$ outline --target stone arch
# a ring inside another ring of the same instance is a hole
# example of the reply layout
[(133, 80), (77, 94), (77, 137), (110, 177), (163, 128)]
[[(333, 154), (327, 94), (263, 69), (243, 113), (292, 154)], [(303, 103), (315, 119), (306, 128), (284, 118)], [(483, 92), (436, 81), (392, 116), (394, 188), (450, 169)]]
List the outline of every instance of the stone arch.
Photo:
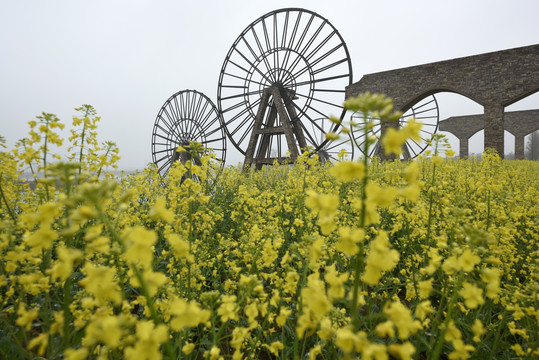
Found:
[[(504, 116), (504, 126), (505, 130), (515, 137), (515, 159), (524, 159), (524, 140), (525, 136), (539, 130), (539, 110), (526, 110), (520, 111), (505, 112)], [(458, 116), (451, 117), (440, 121), (439, 130), (449, 132), (456, 136), (459, 140), (460, 145), (460, 157), (465, 157), (468, 153), (468, 140), (476, 133), (484, 128), (484, 117), (481, 113), (476, 115)]]
[(357, 82), (346, 87), (346, 97), (356, 96), (360, 93), (368, 91), (375, 93), (383, 93), (393, 98), (396, 110), (401, 110), (419, 98), (426, 96), (436, 90), (443, 89), (450, 89), (454, 92), (462, 94), (483, 106), (484, 110), (484, 147), (494, 148), (502, 157), (504, 153), (504, 107), (537, 91), (539, 87), (539, 44), (523, 47), (466, 57), (365, 75)]
[(407, 102), (401, 105), (400, 111), (404, 112), (411, 108), (411, 107), (430, 95), (435, 95), (439, 93), (452, 93), (460, 95), (476, 103), (480, 104), (473, 96), (462, 91), (448, 87), (435, 87), (437, 88), (430, 89), (426, 91), (419, 94)]
[(538, 86), (534, 88), (527, 92), (525, 92), (515, 98), (504, 104), (502, 105), (505, 107), (509, 106), (532, 95), (539, 92), (539, 83)]

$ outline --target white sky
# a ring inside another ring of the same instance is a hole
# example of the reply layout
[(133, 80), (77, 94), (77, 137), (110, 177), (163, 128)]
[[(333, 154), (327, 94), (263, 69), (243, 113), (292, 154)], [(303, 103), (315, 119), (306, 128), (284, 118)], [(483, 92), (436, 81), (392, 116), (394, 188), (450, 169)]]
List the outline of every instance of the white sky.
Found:
[[(163, 103), (175, 92), (185, 89), (197, 90), (207, 95), (215, 104), (220, 70), (228, 50), (242, 31), (253, 21), (270, 11), (286, 7), (299, 7), (311, 10), (328, 19), (338, 30), (348, 46), (352, 63), (355, 83), (365, 74), (539, 43), (539, 0), (454, 0), (440, 1), (430, 0), (280, 1), (235, 0), (231, 1), (113, 0), (0, 0), (0, 134), (6, 138), (10, 148), (29, 131), (27, 122), (44, 112), (54, 113), (67, 125), (71, 124), (74, 108), (83, 104), (92, 104), (102, 118), (99, 127), (100, 141), (111, 140), (118, 144), (122, 158), (120, 168), (125, 170), (142, 169), (151, 159), (151, 135), (156, 116)], [(482, 107), (459, 95), (443, 94), (438, 96), (441, 121), (449, 116), (482, 113)], [(505, 110), (539, 109), (539, 97), (537, 93)], [(227, 163), (234, 164), (244, 160), (228, 143)], [(480, 133), (471, 139), (470, 152), (482, 152), (482, 137)], [(506, 136), (506, 152), (512, 152), (512, 136)], [(454, 147), (458, 152), (458, 143), (454, 141)]]

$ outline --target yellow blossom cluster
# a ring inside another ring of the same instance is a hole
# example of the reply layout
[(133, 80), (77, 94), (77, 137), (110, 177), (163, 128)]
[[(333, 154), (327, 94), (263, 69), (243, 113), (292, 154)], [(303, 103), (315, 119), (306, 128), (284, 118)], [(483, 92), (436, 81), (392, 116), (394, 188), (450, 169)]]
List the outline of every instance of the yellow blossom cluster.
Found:
[[(115, 178), (104, 173), (101, 177), (86, 136), (92, 137), (96, 117), (90, 108), (82, 107), (83, 115), (73, 125), (82, 127), (72, 134), (73, 158), (86, 164), (43, 164), (41, 141), (60, 125), (48, 114), (31, 125), (31, 138), (11, 152), (0, 152), (0, 358), (129, 359), (400, 359), (535, 358), (539, 356), (539, 271), (538, 224), (539, 164), (529, 161), (506, 161), (487, 151), (481, 159), (448, 160), (438, 154), (413, 161), (378, 162), (365, 159), (324, 164), (306, 152), (293, 166), (268, 166), (259, 171), (228, 167), (216, 176), (212, 155), (202, 157), (199, 162), (174, 163), (166, 178), (161, 178), (153, 165), (137, 173)], [(389, 119), (392, 115), (391, 101), (380, 95), (364, 95), (347, 103), (349, 109)], [(33, 186), (20, 180), (20, 166), (47, 167), (47, 177)], [(420, 126), (413, 121), (397, 135), (412, 139)]]

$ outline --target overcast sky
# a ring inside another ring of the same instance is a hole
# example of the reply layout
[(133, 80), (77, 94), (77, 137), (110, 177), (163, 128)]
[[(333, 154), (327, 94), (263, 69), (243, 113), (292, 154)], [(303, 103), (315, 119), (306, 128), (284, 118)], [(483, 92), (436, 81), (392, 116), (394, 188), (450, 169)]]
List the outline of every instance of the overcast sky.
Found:
[[(99, 127), (100, 141), (111, 140), (118, 144), (122, 158), (120, 166), (124, 170), (141, 169), (151, 160), (151, 135), (156, 116), (163, 103), (175, 92), (185, 89), (195, 89), (205, 94), (216, 103), (219, 74), (228, 51), (241, 32), (253, 21), (270, 11), (287, 7), (299, 7), (311, 10), (328, 19), (344, 39), (348, 47), (353, 68), (353, 82), (358, 81), (365, 74), (535, 44), (539, 43), (539, 0), (450, 0), (445, 1), (423, 0), (392, 1), (370, 0), (248, 1), (110, 0), (0, 0), (0, 134), (6, 138), (10, 147), (29, 132), (27, 123), (43, 112), (55, 113), (65, 124), (71, 124), (74, 108), (83, 104), (92, 104), (102, 118)], [(482, 107), (456, 94), (440, 94), (439, 98), (440, 118), (482, 112)], [(539, 109), (539, 95), (535, 94), (505, 110)], [(234, 164), (243, 160), (229, 143), (228, 163)], [(482, 140), (476, 137), (470, 147), (470, 151), (482, 151)]]

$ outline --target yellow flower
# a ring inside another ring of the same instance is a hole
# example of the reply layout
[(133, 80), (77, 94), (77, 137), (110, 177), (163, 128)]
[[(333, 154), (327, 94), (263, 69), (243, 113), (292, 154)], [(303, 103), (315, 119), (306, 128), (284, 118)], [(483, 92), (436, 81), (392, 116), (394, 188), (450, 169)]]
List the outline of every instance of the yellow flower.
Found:
[(407, 167), (404, 171), (404, 177), (406, 181), (410, 184), (414, 183), (416, 182), (419, 175), (419, 167), (417, 162), (416, 161), (412, 161)]
[(431, 305), (431, 303), (429, 299), (418, 304), (416, 308), (415, 313), (416, 317), (420, 319), (420, 320), (424, 320), (428, 315), (435, 312)]
[(514, 351), (517, 356), (526, 356), (526, 353), (522, 348), (520, 344), (514, 344), (509, 347)]
[(170, 309), (171, 313), (174, 317), (171, 319), (170, 324), (171, 330), (180, 331), (188, 327), (195, 327), (202, 323), (204, 323), (208, 321), (211, 315), (210, 311), (201, 309), (199, 305), (195, 302), (188, 302), (181, 298), (175, 297), (170, 303)]
[(381, 140), (384, 150), (386, 154), (394, 154), (398, 156), (402, 154), (402, 147), (406, 141), (406, 135), (401, 131), (397, 130), (393, 127), (389, 127), (386, 131)]
[(78, 349), (74, 349), (70, 348), (65, 350), (64, 355), (64, 359), (67, 360), (86, 360), (90, 351), (87, 348), (83, 347)]
[(56, 231), (46, 227), (41, 226), (38, 230), (31, 234), (25, 234), (23, 238), (26, 244), (32, 248), (31, 252), (35, 254), (39, 254), (45, 249), (50, 249), (52, 246), (54, 241), (58, 238), (58, 234)]
[(182, 352), (186, 355), (189, 355), (195, 349), (195, 345), (196, 344), (187, 342), (182, 348)]
[(411, 139), (417, 142), (421, 142), (422, 140), (421, 135), (420, 137), (420, 132), (423, 125), (422, 123), (416, 122), (416, 118), (411, 118), (413, 119), (409, 119), (407, 123), (402, 129), (403, 132), (406, 137)]
[(363, 242), (365, 237), (365, 233), (364, 229), (355, 229), (348, 227), (344, 226), (339, 229), (339, 236), (338, 240), (336, 244), (336, 249), (342, 252), (348, 256), (352, 256), (356, 254), (359, 249), (358, 244)]
[(65, 281), (71, 274), (73, 270), (73, 263), (82, 257), (83, 253), (79, 249), (68, 248), (63, 245), (57, 247), (57, 251), (58, 259), (50, 271), (51, 276), (52, 280), (60, 279), (61, 281)]
[(377, 183), (373, 182), (369, 182), (366, 187), (367, 201), (375, 204), (379, 207), (389, 207), (397, 196), (400, 191), (396, 188), (392, 187), (388, 187), (383, 190)]
[(481, 278), (486, 284), (486, 296), (492, 299), (497, 299), (500, 292), (500, 283), (501, 271), (497, 268), (484, 268), (481, 274)]
[(433, 156), (432, 159), (433, 164), (437, 166), (441, 165), (443, 162), (443, 158), (441, 156), (437, 155), (435, 156)]
[(185, 258), (191, 260), (189, 261), (193, 260), (190, 256), (189, 243), (181, 238), (178, 234), (172, 233), (167, 236), (167, 239), (172, 248), (173, 253), (176, 258), (179, 259)]
[(413, 344), (408, 341), (407, 342), (400, 344), (390, 344), (389, 347), (389, 352), (392, 356), (402, 360), (410, 360), (415, 352), (415, 348)]
[(216, 346), (214, 345), (209, 351), (209, 360), (216, 360), (221, 359), (224, 357), (220, 356), (220, 349)]
[(276, 320), (276, 324), (280, 327), (282, 328), (286, 322), (288, 318), (292, 313), (292, 310), (289, 309), (281, 306), (279, 316), (277, 316)]
[(468, 345), (464, 343), (461, 339), (457, 339), (452, 342), (454, 348), (453, 352), (448, 355), (448, 358), (452, 360), (463, 359), (467, 359), (471, 356), (470, 355), (469, 353), (475, 349), (472, 345)]
[(232, 333), (232, 337), (230, 341), (231, 346), (235, 348), (238, 352), (243, 346), (244, 341), (247, 337), (249, 334), (249, 329), (244, 327), (240, 327), (238, 326), (233, 329)]
[(16, 321), (17, 325), (25, 328), (25, 330), (29, 331), (32, 325), (34, 320), (37, 319), (38, 315), (39, 309), (37, 308), (27, 311), (26, 308), (26, 304), (24, 303), (20, 303), (17, 313), (19, 316)]
[(160, 345), (168, 340), (168, 330), (166, 326), (162, 324), (156, 327), (152, 321), (139, 321), (136, 325), (136, 341), (134, 346), (126, 348), (124, 352), (125, 358), (128, 360), (158, 360), (162, 359), (162, 354), (160, 350)]
[(337, 299), (345, 297), (345, 289), (343, 284), (347, 281), (348, 277), (348, 273), (339, 274), (335, 267), (335, 264), (331, 264), (333, 265), (326, 267), (326, 272), (324, 277), (326, 282), (329, 284), (328, 294), (331, 299)]
[(467, 248), (464, 251), (458, 259), (458, 267), (466, 272), (470, 272), (474, 269), (475, 265), (479, 264), (481, 260), (479, 256), (475, 255), (471, 250)]
[(448, 325), (446, 331), (444, 339), (445, 340), (449, 342), (453, 342), (462, 338), (462, 335), (460, 330), (458, 329), (453, 320), (450, 320)]
[(319, 194), (311, 190), (307, 190), (307, 197), (305, 200), (305, 205), (316, 213), (318, 213), (320, 217), (326, 217), (333, 216), (336, 212), (339, 205), (339, 196), (330, 194)]
[(364, 163), (356, 161), (341, 161), (334, 165), (330, 170), (330, 174), (342, 181), (347, 182), (351, 182), (355, 180), (362, 180), (365, 176), (365, 168)]
[(317, 335), (321, 338), (319, 339), (327, 340), (331, 339), (333, 335), (335, 330), (334, 329), (331, 320), (327, 317), (325, 317), (320, 321), (319, 326), (319, 330), (317, 331)]
[(45, 333), (41, 333), (36, 337), (31, 340), (30, 341), (28, 345), (28, 349), (34, 349), (34, 348), (39, 346), (37, 353), (39, 356), (43, 356), (46, 349), (48, 345), (49, 334)]
[(475, 342), (479, 342), (481, 341), (480, 337), (486, 332), (482, 323), (479, 319), (475, 319), (474, 324), (473, 324), (471, 329), (474, 334), (473, 341)]
[(386, 346), (385, 344), (376, 343), (372, 342), (373, 343), (366, 343), (361, 350), (362, 359), (371, 360), (371, 359), (382, 360), (386, 360), (388, 359)]
[(267, 349), (274, 355), (277, 357), (279, 357), (279, 351), (285, 348), (281, 341), (275, 341), (269, 345), (265, 344), (264, 344)]
[(97, 317), (90, 322), (85, 331), (85, 336), (82, 341), (82, 344), (86, 347), (92, 347), (99, 343), (104, 344), (112, 348), (120, 347), (120, 341), (123, 333), (119, 319), (115, 316), (106, 315), (106, 316)]
[(309, 358), (307, 359), (311, 360), (315, 360), (319, 357), (316, 357), (322, 353), (322, 348), (320, 344), (316, 345), (308, 351)]
[(459, 262), (456, 255), (452, 255), (445, 260), (442, 266), (442, 270), (448, 275), (453, 275), (456, 271), (460, 269)]
[(400, 189), (399, 194), (405, 199), (412, 202), (416, 202), (419, 198), (420, 194), (420, 187), (417, 183), (413, 183)]
[(83, 286), (89, 294), (93, 296), (97, 300), (99, 304), (104, 305), (111, 301), (116, 304), (120, 304), (122, 298), (119, 287), (116, 280), (116, 274), (114, 269), (100, 265), (95, 265), (87, 261), (83, 268), (83, 273), (87, 276), (78, 282)]
[(323, 238), (319, 238), (313, 242), (310, 248), (309, 263), (310, 267), (315, 268), (317, 267), (317, 263), (323, 253), (322, 250), (324, 244), (324, 240)]
[(236, 310), (236, 295), (223, 295), (222, 300), (217, 312), (221, 316), (221, 320), (223, 323), (229, 320), (238, 320), (238, 316)]
[(301, 292), (304, 308), (310, 312), (314, 319), (319, 320), (323, 318), (329, 311), (332, 305), (326, 296), (325, 289), (325, 285), (323, 281), (318, 278), (318, 273), (313, 273), (308, 277), (307, 286), (302, 289)]
[(381, 278), (383, 273), (393, 269), (397, 264), (399, 260), (399, 254), (395, 249), (390, 249), (390, 245), (387, 233), (381, 229), (375, 239), (371, 241), (365, 267), (365, 271), (362, 276), (363, 281), (370, 285), (377, 285)]
[(258, 312), (257, 305), (254, 301), (253, 303), (249, 304), (244, 308), (244, 312), (248, 319), (250, 326), (256, 326), (256, 320), (255, 320), (258, 315)]
[(157, 221), (161, 220), (169, 223), (174, 220), (174, 213), (166, 208), (166, 199), (163, 197), (158, 197), (155, 202), (154, 206), (149, 210), (149, 216), (152, 220)]
[(465, 300), (465, 304), (469, 309), (474, 309), (481, 305), (485, 302), (483, 296), (483, 290), (468, 282), (463, 282), (463, 288), (459, 291), (459, 295), (461, 295)]
[(395, 331), (393, 322), (389, 320), (384, 322), (380, 323), (376, 326), (375, 330), (378, 336), (383, 337), (388, 337), (392, 338), (395, 337)]
[(430, 280), (420, 281), (418, 282), (419, 296), (420, 299), (425, 299), (429, 297), (433, 289), (433, 279), (428, 279)]
[(339, 139), (339, 135), (337, 133), (333, 132), (330, 132), (325, 134), (326, 139), (331, 140), (329, 141), (333, 141)]
[(129, 263), (138, 265), (144, 268), (150, 268), (153, 260), (153, 246), (157, 240), (157, 234), (153, 231), (147, 230), (142, 226), (139, 225), (125, 230), (124, 235), (126, 245), (125, 258)]
[(421, 324), (418, 320), (414, 320), (412, 316), (411, 311), (404, 305), (398, 301), (392, 302), (389, 306), (385, 306), (384, 310), (384, 314), (394, 323), (398, 330), (400, 339), (405, 340), (422, 328)]
[(336, 330), (336, 339), (335, 341), (337, 346), (346, 353), (352, 353), (356, 348), (356, 344), (359, 340), (358, 336), (354, 333), (351, 327), (343, 327), (345, 328), (340, 328)]

